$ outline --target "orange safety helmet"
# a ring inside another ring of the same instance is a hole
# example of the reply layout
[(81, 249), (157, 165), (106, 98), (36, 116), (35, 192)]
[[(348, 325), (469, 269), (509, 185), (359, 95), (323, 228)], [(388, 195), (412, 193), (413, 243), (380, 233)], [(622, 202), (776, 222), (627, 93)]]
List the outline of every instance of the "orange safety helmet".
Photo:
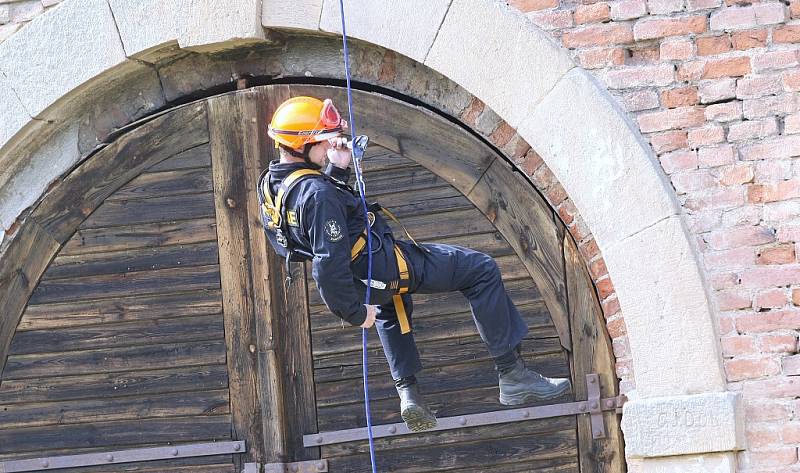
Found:
[(302, 149), (306, 144), (319, 142), (336, 137), (347, 127), (347, 123), (341, 116), (330, 99), (320, 100), (314, 97), (298, 96), (284, 101), (276, 110), (268, 127), (268, 135), (276, 142), (276, 147), (280, 144), (296, 150)]

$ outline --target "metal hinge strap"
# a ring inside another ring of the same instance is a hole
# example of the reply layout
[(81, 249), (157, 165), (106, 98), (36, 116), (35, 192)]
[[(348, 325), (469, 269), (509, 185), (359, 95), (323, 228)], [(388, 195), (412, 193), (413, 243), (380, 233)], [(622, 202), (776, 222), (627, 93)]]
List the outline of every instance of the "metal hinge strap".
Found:
[(324, 460), (313, 460), (288, 463), (271, 463), (265, 464), (263, 470), (261, 470), (261, 464), (257, 463), (245, 463), (243, 473), (271, 473), (323, 473), (328, 472), (328, 461)]
[(227, 454), (246, 453), (246, 441), (226, 441), (218, 442), (176, 445), (172, 446), (100, 452), (76, 455), (44, 457), (0, 462), (0, 473), (14, 473), (110, 464), (148, 461)]
[[(608, 398), (600, 398), (599, 376), (593, 373), (587, 375), (587, 400), (567, 403), (546, 405), (441, 418), (437, 420), (437, 426), (424, 432), (441, 431), (462, 428), (525, 421), (536, 419), (571, 415), (588, 414), (592, 415), (593, 437), (598, 438), (605, 436), (602, 412), (621, 408), (626, 400), (624, 395)], [(314, 447), (369, 439), (366, 427), (304, 435), (303, 442), (305, 447)], [(413, 434), (404, 423), (396, 423), (373, 426), (373, 438), (381, 438)]]

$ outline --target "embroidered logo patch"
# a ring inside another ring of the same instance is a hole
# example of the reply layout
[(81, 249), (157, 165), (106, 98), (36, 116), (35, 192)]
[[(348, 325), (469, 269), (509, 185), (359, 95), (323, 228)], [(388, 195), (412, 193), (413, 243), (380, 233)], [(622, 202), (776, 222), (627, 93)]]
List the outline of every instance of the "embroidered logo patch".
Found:
[(337, 221), (333, 219), (330, 219), (325, 222), (325, 231), (327, 238), (330, 242), (338, 242), (343, 238), (343, 234), (340, 226)]

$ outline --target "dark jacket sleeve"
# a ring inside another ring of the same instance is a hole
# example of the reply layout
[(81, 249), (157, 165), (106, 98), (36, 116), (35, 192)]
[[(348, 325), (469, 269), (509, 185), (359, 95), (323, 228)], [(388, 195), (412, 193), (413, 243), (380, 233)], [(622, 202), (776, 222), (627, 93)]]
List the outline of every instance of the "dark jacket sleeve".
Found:
[(328, 164), (326, 168), (325, 173), (332, 178), (343, 183), (347, 183), (349, 179), (351, 173), (351, 169), (349, 166), (343, 169), (332, 164)]
[(307, 200), (303, 210), (304, 222), (314, 255), (312, 263), (312, 276), (316, 282), (323, 300), (331, 312), (354, 326), (361, 325), (366, 319), (366, 309), (356, 290), (353, 275), (350, 268), (350, 259), (351, 245), (348, 233), (346, 214), (346, 208), (337, 189), (321, 189)]

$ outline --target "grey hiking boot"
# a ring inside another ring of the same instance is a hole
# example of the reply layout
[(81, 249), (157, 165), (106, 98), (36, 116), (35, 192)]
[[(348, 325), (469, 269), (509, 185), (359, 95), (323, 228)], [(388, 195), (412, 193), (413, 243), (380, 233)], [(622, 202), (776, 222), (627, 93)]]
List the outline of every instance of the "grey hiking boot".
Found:
[(409, 430), (416, 432), (430, 429), (436, 426), (437, 422), (435, 416), (426, 405), (419, 391), (417, 384), (396, 388), (401, 401), (400, 410), (401, 408), (401, 416), (405, 422)]
[(561, 396), (570, 390), (571, 386), (569, 378), (549, 378), (525, 367), (521, 359), (518, 359), (513, 368), (509, 372), (499, 374), (500, 403), (504, 405), (517, 405), (533, 401), (551, 399)]

